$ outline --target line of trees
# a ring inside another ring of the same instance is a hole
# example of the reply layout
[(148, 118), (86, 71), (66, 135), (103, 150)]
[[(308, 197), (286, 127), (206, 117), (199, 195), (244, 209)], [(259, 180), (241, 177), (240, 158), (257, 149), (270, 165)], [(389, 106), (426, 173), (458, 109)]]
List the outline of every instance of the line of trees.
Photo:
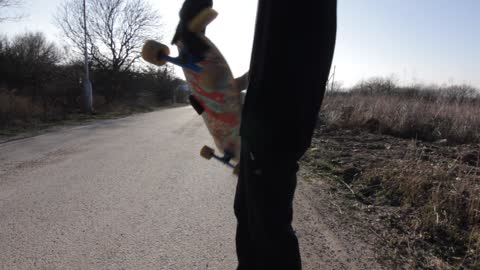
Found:
[[(66, 0), (59, 6), (55, 16), (55, 22), (65, 38), (65, 44), (62, 48), (50, 41), (41, 33), (24, 33), (11, 38), (0, 37), (0, 127), (18, 118), (26, 119), (30, 116), (38, 115), (47, 120), (65, 116), (69, 113), (80, 110), (80, 98), (82, 89), (84, 37), (85, 29), (82, 16), (83, 0)], [(172, 99), (175, 89), (184, 82), (174, 76), (173, 71), (169, 66), (158, 68), (139, 64), (140, 50), (144, 40), (148, 38), (161, 38), (153, 33), (160, 28), (158, 14), (143, 0), (89, 0), (87, 7), (87, 46), (91, 76), (94, 92), (94, 102), (96, 109), (106, 105), (118, 104), (136, 106), (140, 96), (150, 96), (149, 101), (158, 103)], [(13, 0), (0, 0), (0, 10), (4, 5), (20, 3)], [(29, 107), (27, 112), (19, 108)], [(28, 102), (22, 106), (18, 105)]]

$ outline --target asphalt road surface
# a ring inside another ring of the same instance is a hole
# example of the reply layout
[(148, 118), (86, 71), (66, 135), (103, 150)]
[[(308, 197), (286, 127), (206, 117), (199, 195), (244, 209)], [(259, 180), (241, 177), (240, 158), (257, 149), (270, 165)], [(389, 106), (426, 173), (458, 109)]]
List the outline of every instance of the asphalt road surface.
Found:
[[(233, 197), (236, 181), (231, 170), (216, 162), (203, 160), (198, 153), (203, 144), (211, 144), (211, 139), (201, 120), (190, 107), (179, 107), (113, 120), (100, 121), (95, 123), (61, 130), (26, 139), (0, 144), (0, 269), (231, 269), (235, 269), (236, 261), (234, 245), (235, 221), (233, 210)], [(301, 183), (297, 197), (296, 221), (303, 253), (305, 269), (363, 269), (370, 260), (358, 262), (354, 256), (372, 258), (372, 253), (357, 255), (343, 240), (339, 240), (313, 208), (303, 192)]]

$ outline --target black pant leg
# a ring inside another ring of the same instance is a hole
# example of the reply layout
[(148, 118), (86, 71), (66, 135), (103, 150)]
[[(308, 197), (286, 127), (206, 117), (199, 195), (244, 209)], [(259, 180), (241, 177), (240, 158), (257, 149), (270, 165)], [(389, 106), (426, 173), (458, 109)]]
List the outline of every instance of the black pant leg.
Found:
[(259, 0), (247, 95), (243, 109), (241, 129), (242, 143), (241, 170), (235, 203), (235, 211), (238, 219), (237, 248), (240, 270), (260, 270), (278, 269), (293, 270), (302, 269), (297, 239), (291, 225), (292, 217), (292, 204), (296, 183), (297, 162), (310, 144), (328, 78), (334, 50), (336, 34), (336, 0), (313, 1), (309, 0), (292, 1), (288, 0)]
[[(235, 215), (237, 219), (237, 228), (235, 241), (236, 243), (236, 249), (238, 261), (238, 266), (237, 270), (255, 269), (255, 253), (253, 249), (254, 244), (252, 243), (249, 231), (249, 227), (248, 222), (249, 220), (248, 215), (246, 182), (245, 171), (245, 167), (242, 162), (240, 165), (240, 172), (238, 180), (236, 189), (234, 205), (234, 209)], [(244, 156), (242, 152), (242, 157)]]
[(254, 270), (259, 269), (263, 270), (276, 269), (297, 270), (301, 269), (301, 263), (298, 242), (291, 224), (293, 213), (293, 201), (296, 184), (296, 174), (298, 167), (296, 160), (287, 162), (278, 156), (267, 156), (257, 153), (244, 140), (241, 162), (241, 168), (235, 200), (235, 212), (238, 222), (236, 239), (237, 249), (237, 255), (239, 262), (239, 270)]

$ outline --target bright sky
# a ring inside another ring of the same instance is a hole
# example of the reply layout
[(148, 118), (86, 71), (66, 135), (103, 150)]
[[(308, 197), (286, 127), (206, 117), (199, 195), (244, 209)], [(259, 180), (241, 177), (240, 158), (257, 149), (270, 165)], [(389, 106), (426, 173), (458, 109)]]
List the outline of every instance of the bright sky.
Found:
[[(480, 87), (480, 32), (480, 1), (474, 0), (339, 0), (339, 24), (337, 45), (334, 62), (337, 68), (336, 78), (344, 82), (344, 86), (350, 86), (362, 79), (374, 76), (392, 76), (403, 83), (466, 83)], [(207, 34), (217, 45), (229, 62), (235, 75), (241, 75), (248, 69), (255, 21), (257, 0), (214, 0), (214, 7), (220, 14), (207, 30)], [(63, 0), (25, 0), (26, 4), (23, 12), (30, 16), (20, 22), (0, 23), (0, 33), (11, 35), (27, 31), (42, 31), (51, 39), (61, 43), (61, 36), (54, 24), (52, 18), (57, 6)], [(178, 20), (178, 12), (183, 0), (147, 0), (157, 9), (162, 17), (164, 28), (159, 30), (164, 35), (164, 42), (170, 42)], [(179, 76), (181, 72), (177, 69)]]

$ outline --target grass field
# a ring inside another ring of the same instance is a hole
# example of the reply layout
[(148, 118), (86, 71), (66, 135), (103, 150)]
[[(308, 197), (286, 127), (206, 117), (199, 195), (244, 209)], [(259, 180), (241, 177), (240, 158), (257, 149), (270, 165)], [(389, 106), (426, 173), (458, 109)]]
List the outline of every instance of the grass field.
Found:
[(311, 150), (307, 152), (303, 162), (315, 175), (335, 180), (346, 192), (346, 196), (362, 205), (378, 208), (376, 215), (388, 245), (396, 247), (391, 257), (409, 260), (420, 269), (480, 269), (480, 144), (480, 99), (475, 89), (465, 86), (436, 88), (430, 87), (404, 88), (398, 87), (388, 80), (374, 80), (358, 86), (351, 91), (329, 92), (324, 101), (320, 124), (314, 137)]

